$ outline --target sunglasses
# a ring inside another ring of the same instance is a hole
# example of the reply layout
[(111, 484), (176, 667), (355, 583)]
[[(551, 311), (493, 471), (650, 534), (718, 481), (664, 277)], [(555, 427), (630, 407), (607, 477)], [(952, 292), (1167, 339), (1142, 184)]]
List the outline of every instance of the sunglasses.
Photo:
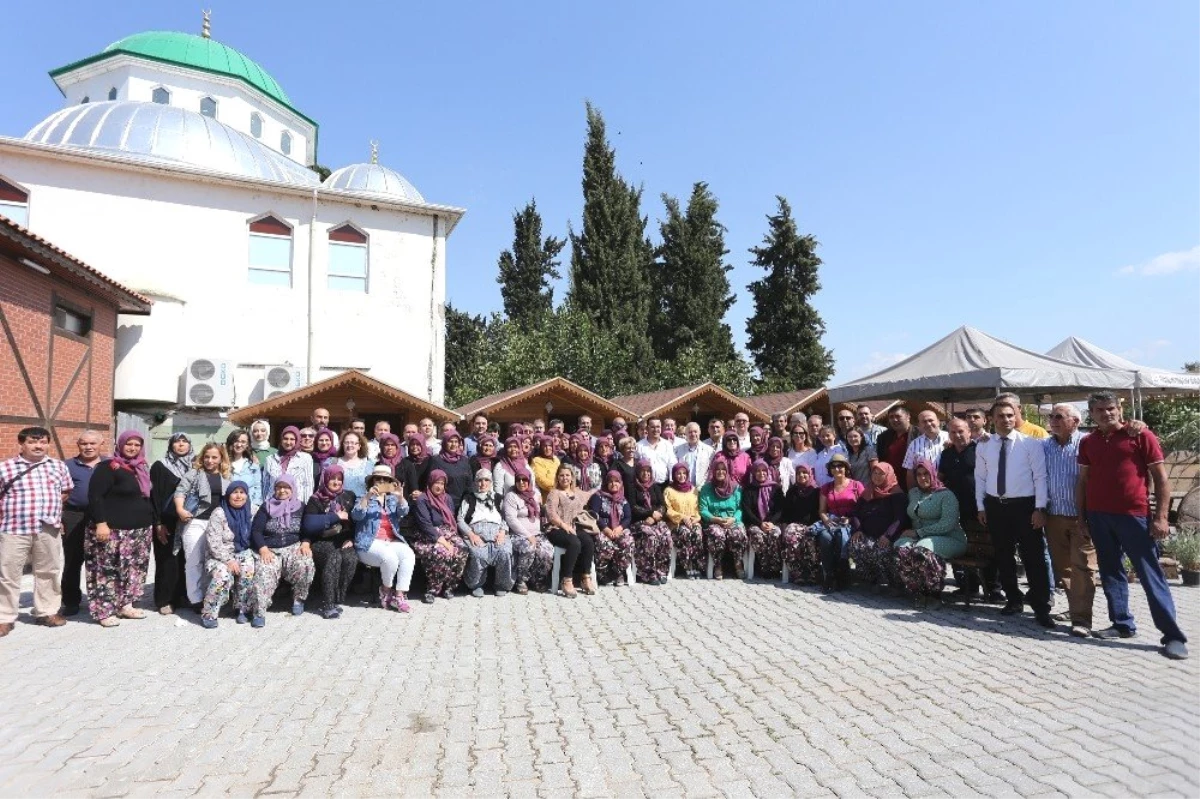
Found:
[(838, 417), (839, 421), (853, 421), (855, 417), (851, 416), (842, 416)]
[(1060, 413), (1055, 413), (1049, 417), (1053, 420), (1060, 421), (1068, 419), (1072, 417), (1066, 414)]
[(831, 463), (828, 468), (833, 469), (844, 469), (847, 467), (843, 464), (837, 463)]
[(300, 438), (315, 438), (314, 434), (301, 433)]

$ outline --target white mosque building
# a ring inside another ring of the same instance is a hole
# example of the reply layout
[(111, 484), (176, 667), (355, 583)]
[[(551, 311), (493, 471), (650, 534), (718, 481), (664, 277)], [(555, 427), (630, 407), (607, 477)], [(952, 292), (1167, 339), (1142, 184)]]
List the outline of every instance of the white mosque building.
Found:
[(189, 414), (213, 415), (354, 368), (440, 406), (443, 402), (446, 241), (465, 210), (428, 202), (404, 176), (378, 163), (373, 146), (370, 161), (341, 167), (322, 182), (316, 170), (318, 123), (301, 113), (280, 85), (251, 58), (209, 37), (207, 19), (203, 35), (146, 31), (115, 42), (101, 52), (50, 72), (66, 103), (20, 137), (0, 137), (0, 212), (119, 282), (155, 299), (151, 316), (120, 317), (114, 394), (118, 409), (188, 409)]

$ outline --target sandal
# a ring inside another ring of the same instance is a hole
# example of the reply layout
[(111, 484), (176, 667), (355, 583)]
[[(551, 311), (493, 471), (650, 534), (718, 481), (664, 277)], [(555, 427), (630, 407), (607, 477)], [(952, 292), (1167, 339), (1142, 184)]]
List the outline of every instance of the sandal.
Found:
[(567, 598), (576, 598), (577, 593), (574, 587), (572, 578), (566, 578), (562, 580), (560, 591), (561, 595)]
[(582, 593), (588, 596), (596, 595), (597, 589), (595, 583), (590, 574), (582, 577), (581, 587)]
[(158, 609), (159, 614), (166, 616), (167, 615), (173, 615), (174, 611), (171, 605), (164, 605)]
[(526, 595), (530, 592), (527, 584), (523, 581), (517, 583), (514, 587), (514, 591), (519, 595)]
[(131, 605), (128, 605), (121, 609), (116, 615), (123, 619), (142, 619), (146, 618), (146, 612)]
[(119, 626), (120, 622), (119, 619), (114, 616), (110, 616), (103, 619), (98, 620), (98, 624), (103, 627), (109, 628)]

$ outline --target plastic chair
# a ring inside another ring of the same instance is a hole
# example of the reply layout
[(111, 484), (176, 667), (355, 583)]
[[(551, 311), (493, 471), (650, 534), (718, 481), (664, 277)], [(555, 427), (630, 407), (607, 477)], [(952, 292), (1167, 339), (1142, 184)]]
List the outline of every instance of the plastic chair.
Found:
[[(558, 591), (561, 583), (560, 579), (561, 573), (561, 558), (566, 553), (565, 549), (555, 546), (554, 553), (551, 581), (551, 586), (553, 591)], [(593, 561), (590, 575), (594, 584), (598, 583), (594, 559)], [(631, 564), (630, 570), (634, 569)]]

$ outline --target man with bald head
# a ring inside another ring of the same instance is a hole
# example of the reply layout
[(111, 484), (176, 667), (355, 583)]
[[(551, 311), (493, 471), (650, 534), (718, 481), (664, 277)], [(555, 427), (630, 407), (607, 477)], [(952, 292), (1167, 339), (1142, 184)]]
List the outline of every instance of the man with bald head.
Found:
[(940, 420), (933, 410), (923, 410), (918, 415), (918, 427), (920, 434), (913, 436), (908, 445), (902, 465), (907, 473), (907, 486), (915, 486), (915, 467), (920, 460), (927, 460), (937, 467), (949, 437), (947, 433), (941, 429)]

